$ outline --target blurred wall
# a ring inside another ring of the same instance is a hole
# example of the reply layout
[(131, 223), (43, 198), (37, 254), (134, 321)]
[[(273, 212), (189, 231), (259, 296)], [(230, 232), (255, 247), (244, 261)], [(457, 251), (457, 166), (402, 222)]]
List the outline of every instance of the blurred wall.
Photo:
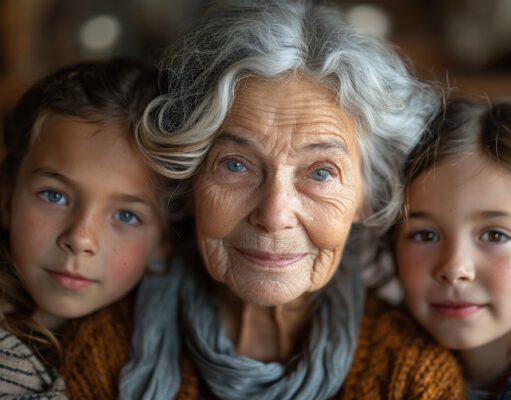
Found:
[[(8, 112), (24, 89), (36, 79), (62, 65), (79, 60), (123, 54), (139, 56), (157, 63), (162, 50), (190, 23), (202, 12), (208, 0), (86, 0), (78, 2), (66, 0), (0, 0), (0, 117)], [(511, 95), (511, 0), (337, 0), (354, 24), (389, 39), (399, 47), (403, 55), (410, 58), (422, 77), (437, 79), (464, 92), (499, 97)]]

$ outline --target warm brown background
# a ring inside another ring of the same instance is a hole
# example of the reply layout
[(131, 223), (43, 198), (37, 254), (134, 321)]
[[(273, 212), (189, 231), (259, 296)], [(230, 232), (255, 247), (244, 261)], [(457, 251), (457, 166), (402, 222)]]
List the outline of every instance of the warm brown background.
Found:
[[(37, 78), (67, 63), (79, 60), (122, 54), (139, 56), (157, 62), (162, 50), (183, 29), (199, 15), (207, 4), (206, 0), (0, 0), (0, 121), (11, 108), (22, 91)], [(412, 59), (420, 75), (425, 78), (435, 78), (466, 93), (488, 96), (492, 98), (511, 96), (511, 0), (337, 0), (354, 22), (379, 32), (401, 48), (402, 54)], [(100, 43), (87, 45), (87, 28), (94, 39), (95, 34)]]

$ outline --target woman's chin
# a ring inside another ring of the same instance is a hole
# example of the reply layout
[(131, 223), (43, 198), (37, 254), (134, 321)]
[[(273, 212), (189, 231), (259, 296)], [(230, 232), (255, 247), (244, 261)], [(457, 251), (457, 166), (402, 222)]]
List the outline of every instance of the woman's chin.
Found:
[(299, 298), (307, 292), (307, 288), (289, 284), (289, 282), (284, 282), (277, 280), (268, 280), (256, 280), (245, 283), (241, 287), (228, 285), (232, 291), (240, 300), (244, 302), (266, 307), (278, 306), (292, 302)]

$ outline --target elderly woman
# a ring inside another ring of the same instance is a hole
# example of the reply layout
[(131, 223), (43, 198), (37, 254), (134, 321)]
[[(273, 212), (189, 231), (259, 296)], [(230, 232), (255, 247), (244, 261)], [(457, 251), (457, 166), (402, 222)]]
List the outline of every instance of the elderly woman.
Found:
[[(364, 310), (364, 290), (357, 261), (347, 258), (350, 232), (354, 224), (368, 226), (376, 231), (396, 218), (400, 192), (398, 169), (400, 161), (437, 108), (438, 95), (410, 75), (405, 66), (389, 46), (348, 26), (336, 8), (314, 5), (309, 1), (237, 1), (219, 4), (187, 35), (183, 36), (162, 68), (168, 79), (168, 91), (148, 106), (138, 139), (148, 162), (157, 166), (163, 175), (182, 180), (181, 187), (187, 215), (194, 218), (194, 241), (189, 247), (184, 232), (168, 277), (146, 278), (137, 294), (131, 358), (120, 375), (120, 395), (127, 399), (215, 398), (228, 399), (326, 399), (341, 396), (356, 398), (357, 382), (372, 357), (370, 348), (384, 339), (370, 339), (373, 332), (358, 333)], [(117, 311), (104, 310), (110, 317), (99, 316), (75, 334), (63, 372), (71, 392), (86, 399), (84, 387), (95, 391), (94, 398), (109, 398), (98, 389), (115, 384), (120, 361), (125, 361), (128, 345), (116, 336), (115, 329), (128, 336)], [(382, 398), (387, 398), (392, 371), (389, 366), (380, 377), (370, 381)], [(354, 356), (359, 335), (361, 350), (355, 374), (341, 391)], [(374, 301), (363, 329), (375, 329), (379, 303)], [(110, 378), (102, 374), (92, 382), (110, 361)], [(80, 331), (101, 339), (102, 347)], [(102, 320), (111, 336), (99, 329)], [(396, 323), (402, 327), (407, 324), (404, 318)]]

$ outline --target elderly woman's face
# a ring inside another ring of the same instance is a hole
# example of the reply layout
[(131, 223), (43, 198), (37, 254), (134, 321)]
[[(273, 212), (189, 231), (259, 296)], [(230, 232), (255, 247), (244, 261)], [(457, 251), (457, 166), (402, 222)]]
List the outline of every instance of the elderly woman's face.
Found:
[(362, 188), (359, 151), (355, 138), (355, 124), (351, 117), (339, 108), (329, 90), (306, 78), (293, 78), (283, 81), (268, 81), (252, 78), (243, 82), (238, 91), (230, 113), (213, 145), (201, 170), (194, 181), (194, 193), (198, 243), (207, 269), (214, 279), (228, 286), (233, 293), (244, 301), (269, 306), (287, 303), (324, 286), (336, 270), (352, 223), (356, 217), (362, 198)]

